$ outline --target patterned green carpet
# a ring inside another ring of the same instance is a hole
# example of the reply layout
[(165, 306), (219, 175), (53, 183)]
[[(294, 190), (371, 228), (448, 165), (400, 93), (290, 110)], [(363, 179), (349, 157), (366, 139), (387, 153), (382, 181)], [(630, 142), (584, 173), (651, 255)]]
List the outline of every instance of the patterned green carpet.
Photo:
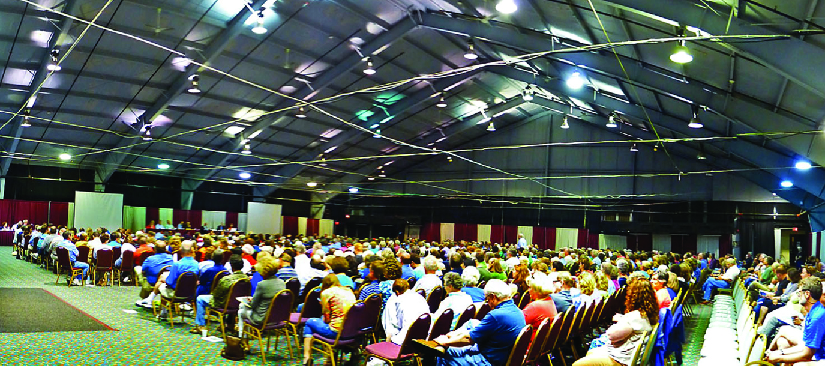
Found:
[(701, 350), (703, 345), (705, 332), (709, 324), (711, 312), (711, 305), (693, 305), (694, 316), (689, 318), (685, 317), (685, 326), (687, 343), (683, 345), (683, 364), (686, 366), (694, 366), (698, 365)]
[[(134, 303), (138, 298), (138, 289), (134, 287), (68, 287), (63, 279), (56, 285), (55, 281), (56, 275), (35, 265), (12, 257), (10, 247), (0, 247), (0, 288), (43, 288), (118, 331), (88, 331), (25, 333), (0, 333), (0, 365), (255, 365), (263, 364), (257, 343), (252, 341), (252, 353), (242, 362), (230, 361), (219, 356), (224, 343), (210, 343), (188, 332), (193, 319), (187, 316), (185, 325), (177, 323), (173, 329), (168, 322), (158, 322), (150, 312), (136, 307)], [(267, 358), (267, 364), (284, 365), (300, 365), (302, 351), (293, 350), (294, 357), (290, 358), (283, 337), (277, 350), (273, 339)], [(50, 311), (35, 304), (29, 304), (32, 313)], [(323, 365), (323, 359), (316, 353), (315, 365)], [(136, 314), (128, 314), (125, 310), (137, 310)], [(211, 325), (214, 334), (216, 327), (214, 321)]]

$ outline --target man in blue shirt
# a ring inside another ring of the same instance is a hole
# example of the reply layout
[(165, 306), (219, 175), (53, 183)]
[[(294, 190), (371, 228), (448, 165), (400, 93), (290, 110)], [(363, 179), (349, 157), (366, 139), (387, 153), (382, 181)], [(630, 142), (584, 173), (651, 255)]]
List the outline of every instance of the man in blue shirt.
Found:
[(415, 277), (414, 269), (411, 267), (412, 261), (411, 255), (408, 253), (403, 253), (401, 256), (401, 264), (402, 262), (401, 271), (401, 278), (407, 280), (411, 278)]
[(491, 279), (485, 287), (486, 302), (493, 309), (480, 321), (470, 320), (462, 328), (439, 337), (434, 340), (440, 346), (445, 348), (445, 357), (439, 358), (437, 365), (442, 366), (487, 365), (504, 365), (521, 330), (527, 325), (523, 313), (510, 298), (511, 291), (508, 285), (499, 279)]
[(783, 327), (775, 338), (765, 355), (768, 362), (776, 364), (780, 363), (800, 365), (809, 364), (804, 361), (820, 361), (825, 360), (825, 307), (822, 302), (823, 288), (818, 278), (810, 277), (800, 281), (798, 294), (799, 302), (808, 310), (803, 329), (800, 335), (797, 328)]
[(223, 250), (217, 249), (212, 254), (212, 260), (214, 264), (213, 266), (205, 269), (200, 273), (197, 291), (197, 295), (202, 295), (209, 294), (211, 291), (215, 276), (221, 271), (225, 270), (223, 259)]
[(150, 307), (157, 291), (154, 290), (158, 288), (158, 278), (163, 267), (169, 266), (174, 263), (172, 256), (168, 254), (166, 246), (162, 242), (158, 242), (154, 249), (156, 254), (149, 256), (144, 262), (141, 267), (141, 271), (136, 273), (137, 277), (137, 281), (142, 287), (140, 296), (143, 299), (136, 302), (136, 306)]
[[(196, 275), (199, 270), (197, 261), (194, 258), (194, 253), (191, 242), (187, 241), (182, 244), (179, 253), (181, 259), (173, 263), (165, 279), (157, 288), (157, 293), (160, 293), (163, 297), (170, 298), (175, 297), (175, 288), (179, 277), (186, 272), (190, 272)], [(158, 317), (162, 319), (167, 316), (167, 312), (165, 308)]]
[(63, 233), (63, 240), (56, 246), (66, 248), (68, 252), (70, 261), (72, 266), (78, 268), (83, 268), (82, 274), (73, 280), (73, 285), (82, 285), (83, 278), (85, 278), (89, 268), (88, 264), (84, 262), (77, 261), (77, 257), (80, 253), (74, 243), (69, 240), (70, 233), (68, 231)]

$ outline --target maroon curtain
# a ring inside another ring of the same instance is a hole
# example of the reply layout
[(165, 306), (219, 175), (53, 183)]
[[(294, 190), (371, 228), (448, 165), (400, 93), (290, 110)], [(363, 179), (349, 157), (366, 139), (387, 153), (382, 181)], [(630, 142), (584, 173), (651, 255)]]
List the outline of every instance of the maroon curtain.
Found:
[(17, 222), (14, 220), (14, 200), (0, 200), (0, 224), (5, 223), (9, 223), (7, 224), (12, 225)]
[[(197, 229), (201, 227), (202, 223), (202, 211), (198, 210), (183, 210), (173, 209), (173, 225), (176, 226), (182, 222), (185, 224), (188, 221), (193, 229)], [(149, 208), (147, 208), (147, 225), (148, 223)], [(155, 210), (159, 210), (156, 207)], [(159, 219), (157, 217), (156, 221)]]
[(320, 220), (318, 219), (308, 219), (307, 221), (307, 225), (306, 232), (307, 230), (307, 235), (314, 236), (319, 236)]
[(545, 228), (536, 226), (533, 229), (532, 245), (542, 250), (547, 249), (546, 236), (545, 237), (546, 232)]
[(226, 223), (227, 227), (231, 224), (234, 228), (238, 228), (239, 224), (238, 217), (238, 213), (236, 212), (227, 212), (226, 215)]
[(439, 242), (440, 240), (440, 223), (427, 223), (422, 225), (419, 237), (419, 239), (425, 241), (430, 242), (434, 241)]
[(478, 227), (476, 224), (468, 224), (456, 223), (454, 230), (454, 236), (456, 241), (462, 241), (460, 240), (469, 241), (477, 241)]
[(588, 229), (578, 229), (577, 238), (577, 248), (585, 248), (598, 249), (598, 234), (591, 234)]
[(504, 243), (504, 230), (503, 225), (491, 225), (491, 237), (490, 239), (491, 243), (496, 244), (500, 244)]
[(179, 224), (183, 224), (185, 228), (185, 223), (190, 220), (188, 220), (188, 211), (186, 210), (173, 209), (173, 224), (176, 228)]
[(512, 225), (505, 225), (503, 229), (504, 233), (504, 242), (507, 243), (512, 244), (516, 244), (518, 240), (518, 226)]
[[(147, 207), (146, 210), (146, 217), (145, 221), (148, 228), (151, 222), (154, 222), (156, 225), (160, 219), (159, 216), (159, 208), (153, 207)], [(173, 211), (173, 215), (174, 217), (174, 213)], [(154, 227), (151, 228), (154, 229)]]
[(69, 202), (50, 202), (49, 219), (50, 222), (56, 225), (68, 225), (68, 220)]
[[(30, 224), (35, 224), (39, 225), (49, 222), (49, 202), (41, 201), (2, 200), (0, 200), (0, 223), (7, 222), (11, 225), (22, 220), (28, 220)], [(64, 203), (67, 207), (68, 203)]]
[(724, 234), (720, 236), (719, 243), (719, 255), (720, 257), (727, 254), (731, 254), (732, 252), (732, 248), (731, 235), (727, 234)]
[(298, 235), (298, 217), (287, 216), (283, 216), (283, 222), (282, 235)]

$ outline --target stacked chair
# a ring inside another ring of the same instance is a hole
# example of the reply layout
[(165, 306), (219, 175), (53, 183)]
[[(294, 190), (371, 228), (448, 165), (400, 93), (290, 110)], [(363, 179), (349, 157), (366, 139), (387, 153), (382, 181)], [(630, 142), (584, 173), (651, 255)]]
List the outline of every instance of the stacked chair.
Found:
[(731, 295), (717, 295), (714, 300), (710, 323), (704, 337), (704, 344), (700, 354), (702, 358), (698, 361), (698, 366), (723, 365), (743, 365), (758, 364), (765, 352), (765, 336), (757, 336), (757, 332), (753, 317), (754, 317), (753, 309), (747, 301), (747, 292), (741, 281), (736, 281)]

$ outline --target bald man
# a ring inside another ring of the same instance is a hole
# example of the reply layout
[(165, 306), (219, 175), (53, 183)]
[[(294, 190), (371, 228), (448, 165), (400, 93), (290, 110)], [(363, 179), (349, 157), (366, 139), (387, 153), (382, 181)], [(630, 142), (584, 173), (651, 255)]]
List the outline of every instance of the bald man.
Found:
[[(157, 292), (161, 294), (164, 297), (170, 298), (174, 297), (176, 283), (179, 277), (186, 272), (190, 272), (197, 276), (199, 269), (198, 263), (194, 258), (193, 242), (189, 241), (184, 241), (181, 245), (179, 253), (180, 258), (177, 262), (173, 263), (164, 281), (158, 287)], [(164, 318), (167, 316), (165, 308), (161, 313), (159, 317)]]

